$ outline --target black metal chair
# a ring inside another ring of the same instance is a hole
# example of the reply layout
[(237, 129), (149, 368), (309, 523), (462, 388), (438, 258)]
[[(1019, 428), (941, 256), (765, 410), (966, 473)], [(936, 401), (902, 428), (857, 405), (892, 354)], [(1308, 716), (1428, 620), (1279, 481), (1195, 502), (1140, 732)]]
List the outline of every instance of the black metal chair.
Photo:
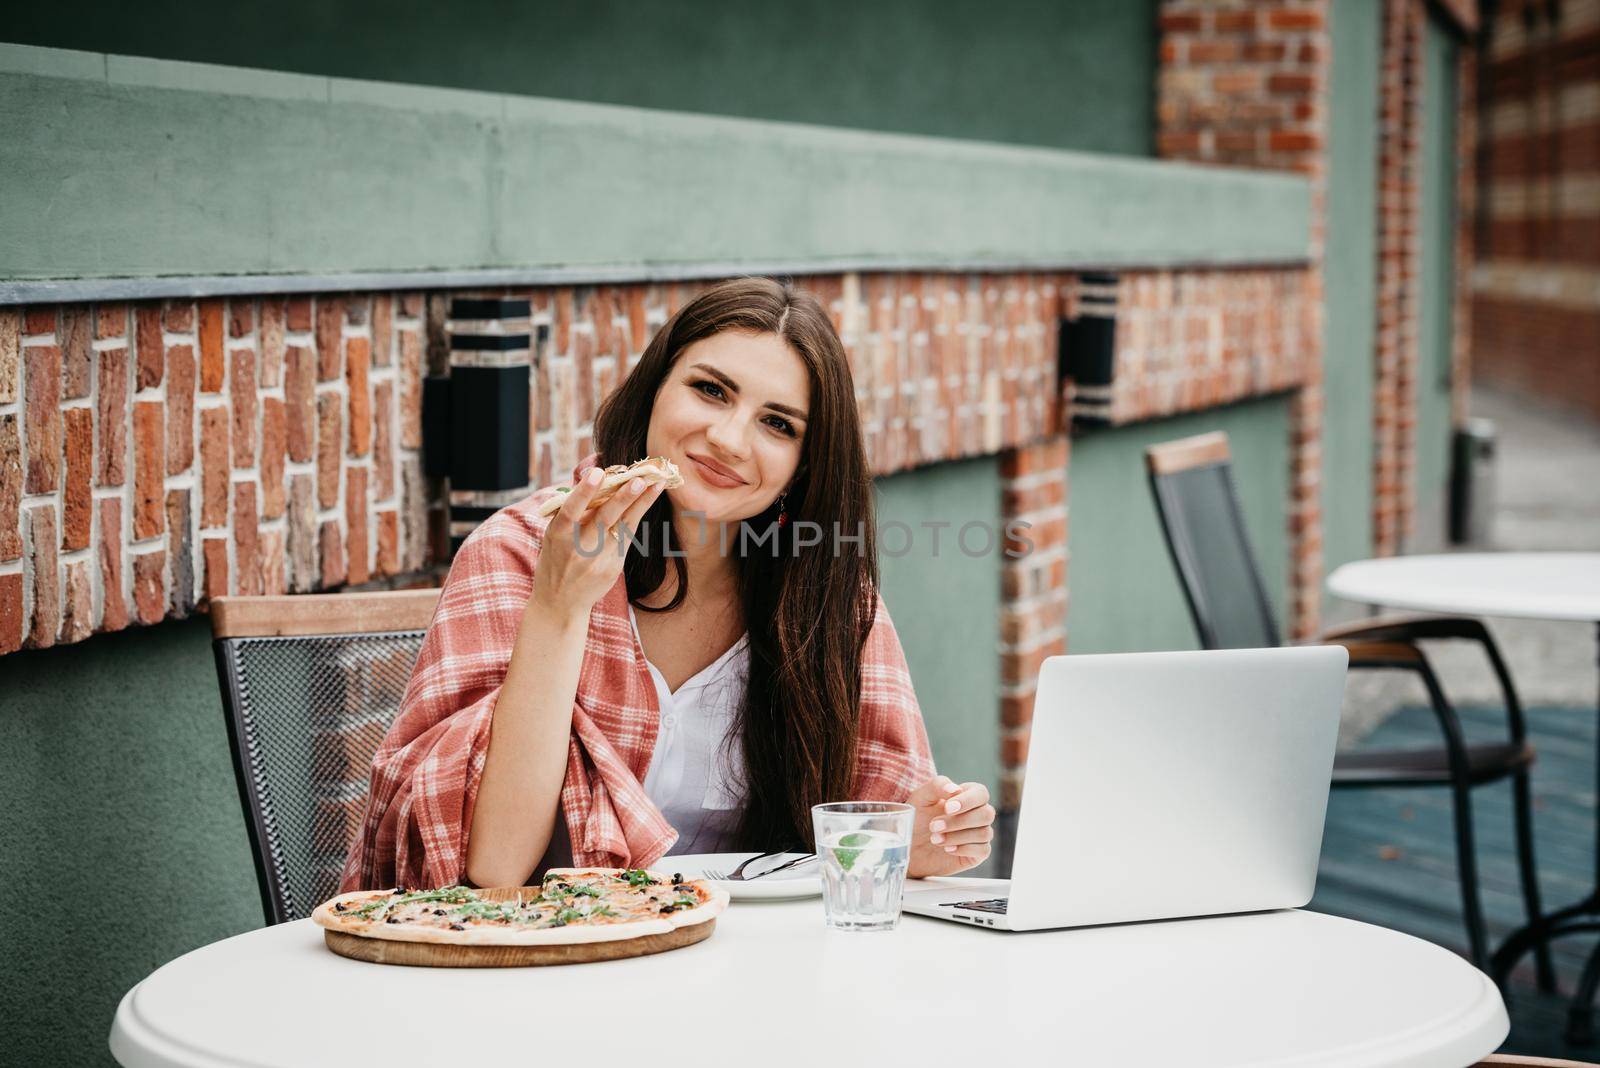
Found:
[(214, 648), (238, 785), (255, 862), (266, 923), (274, 924), (304, 917), (336, 892), (346, 855), (363, 819), (373, 755), (397, 712), (440, 591), (427, 590), (276, 597), (219, 597), (212, 602)]
[[(1472, 787), (1509, 778), (1513, 788), (1515, 832), (1521, 887), (1530, 923), (1541, 913), (1533, 850), (1529, 772), (1536, 756), (1527, 739), (1521, 706), (1501, 655), (1486, 626), (1477, 619), (1442, 617), (1384, 618), (1325, 631), (1319, 641), (1342, 644), (1350, 651), (1350, 668), (1409, 671), (1421, 680), (1442, 735), (1441, 746), (1419, 749), (1354, 749), (1337, 754), (1331, 786), (1340, 788), (1437, 786), (1451, 789), (1464, 917), (1473, 963), (1486, 971), (1490, 955), (1478, 884), (1470, 794)], [(1233, 479), (1226, 434), (1212, 433), (1152, 446), (1146, 450), (1147, 468), (1163, 530), (1201, 642), (1205, 648), (1267, 647), (1282, 644), (1277, 622), (1249, 540)], [(1502, 690), (1506, 707), (1507, 741), (1470, 745), (1418, 640), (1457, 639), (1481, 644)], [(1541, 989), (1554, 990), (1554, 974), (1547, 950), (1541, 945), (1536, 974)]]

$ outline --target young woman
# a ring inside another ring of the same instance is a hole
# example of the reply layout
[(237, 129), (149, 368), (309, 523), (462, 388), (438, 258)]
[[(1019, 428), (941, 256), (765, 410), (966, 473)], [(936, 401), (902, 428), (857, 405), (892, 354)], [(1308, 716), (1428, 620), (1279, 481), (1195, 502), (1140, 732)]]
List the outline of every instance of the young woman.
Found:
[[(849, 799), (910, 801), (916, 808), (911, 875), (954, 874), (987, 857), (994, 815), (984, 786), (937, 777), (901, 647), (879, 593), (871, 489), (848, 361), (830, 319), (814, 298), (767, 279), (740, 279), (708, 290), (671, 317), (594, 420), (595, 455), (582, 462), (558, 512), (538, 519), (539, 505), (561, 491), (550, 486), (490, 518), (467, 539), (455, 559), (400, 712), (374, 760), (368, 813), (344, 874), (344, 887), (518, 885), (550, 865), (648, 866), (667, 853), (810, 848), (812, 804)], [(671, 491), (634, 481), (591, 512), (601, 467), (653, 456), (671, 459), (685, 480)]]

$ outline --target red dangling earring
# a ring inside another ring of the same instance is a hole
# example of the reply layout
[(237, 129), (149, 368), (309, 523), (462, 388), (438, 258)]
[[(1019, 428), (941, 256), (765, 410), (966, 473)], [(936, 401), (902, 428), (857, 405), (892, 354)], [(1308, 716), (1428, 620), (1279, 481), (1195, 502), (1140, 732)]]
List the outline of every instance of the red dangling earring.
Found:
[(777, 526), (781, 528), (786, 525), (788, 521), (788, 517), (786, 509), (786, 493), (780, 493), (779, 502), (779, 513), (777, 519)]

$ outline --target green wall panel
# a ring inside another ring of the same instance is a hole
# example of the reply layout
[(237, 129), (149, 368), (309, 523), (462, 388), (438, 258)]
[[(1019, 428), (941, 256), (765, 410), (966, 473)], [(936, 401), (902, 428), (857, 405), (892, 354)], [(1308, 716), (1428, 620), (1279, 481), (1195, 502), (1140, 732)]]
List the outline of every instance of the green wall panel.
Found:
[[(43, 917), (35, 909), (0, 908), (0, 939), (6, 966), (0, 970), (0, 1061), (36, 1066), (112, 1064), (105, 1042), (120, 996), (156, 967), (191, 949), (261, 925), (260, 899), (234, 778), (205, 619), (96, 637), (83, 645), (0, 656), (0, 853), (0, 868), (14, 880), (75, 888), (133, 887), (173, 907), (115, 916), (116, 937), (64, 910)], [(201, 907), (185, 904), (198, 886), (207, 895)]]
[(1456, 119), (1456, 40), (1432, 15), (1426, 32), (1422, 142), (1421, 237), (1422, 252), (1419, 321), (1419, 363), (1417, 380), (1415, 536), (1404, 547), (1413, 552), (1440, 547), (1445, 539), (1449, 462), (1452, 429), (1451, 384), (1452, 315), (1455, 279), (1454, 246), (1457, 203), (1455, 183)]
[(1322, 497), (1324, 557), (1327, 569), (1372, 555), (1373, 392), (1375, 369), (1378, 150), (1377, 127), (1380, 50), (1380, 0), (1344, 0), (1332, 6), (1332, 92), (1330, 110), (1328, 216), (1325, 268), (1325, 396)]
[(1199, 414), (1087, 433), (1073, 441), (1069, 469), (1068, 651), (1073, 654), (1198, 648), (1192, 621), (1163, 537), (1145, 473), (1143, 451), (1148, 445), (1220, 429), (1229, 435), (1235, 475), (1249, 533), (1281, 627), (1287, 571), (1286, 507), (1288, 488), (1288, 401), (1281, 395)]
[[(751, 120), (0, 45), (0, 173), (6, 174), (6, 196), (0, 199), (0, 300), (83, 297), (50, 285), (51, 279), (145, 279), (139, 295), (415, 285), (418, 271), (477, 272), (459, 284), (528, 279), (528, 271), (567, 271), (571, 280), (681, 273), (686, 265), (706, 273), (884, 267), (940, 268), (1296, 262), (1308, 254), (1310, 197), (1304, 177), (1047, 149)], [(17, 284), (44, 282), (19, 296)]]
[(583, 3), (391, 0), (379, 7), (345, 1), (287, 0), (270, 5), (168, 0), (132, 5), (101, 1), (26, 5), (9, 14), (1, 32), (7, 40), (62, 48), (767, 119), (1023, 143), (1141, 156), (1152, 155), (1156, 0), (998, 0), (980, 5), (948, 0), (826, 0), (764, 5), (714, 0), (650, 4), (603, 0)]
[[(998, 734), (1000, 569), (999, 546), (983, 554), (979, 528), (971, 528), (964, 553), (957, 539), (964, 524), (978, 523), (1000, 533), (1000, 487), (997, 460), (993, 457), (924, 468), (878, 480), (878, 524), (904, 523), (911, 536), (896, 528), (885, 531), (880, 548), (883, 595), (903, 644), (939, 771), (961, 781), (982, 781), (997, 797), (999, 770)], [(938, 545), (926, 524), (949, 524), (938, 530)]]

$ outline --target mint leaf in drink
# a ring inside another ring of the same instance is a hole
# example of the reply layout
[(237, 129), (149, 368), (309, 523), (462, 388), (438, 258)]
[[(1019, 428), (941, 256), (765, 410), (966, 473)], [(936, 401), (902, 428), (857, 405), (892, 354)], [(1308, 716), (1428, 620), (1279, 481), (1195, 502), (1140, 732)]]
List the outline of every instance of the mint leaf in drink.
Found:
[(853, 832), (840, 837), (837, 844), (833, 849), (833, 853), (842, 870), (849, 871), (858, 859), (863, 849), (871, 843), (872, 839), (870, 834), (863, 832)]

